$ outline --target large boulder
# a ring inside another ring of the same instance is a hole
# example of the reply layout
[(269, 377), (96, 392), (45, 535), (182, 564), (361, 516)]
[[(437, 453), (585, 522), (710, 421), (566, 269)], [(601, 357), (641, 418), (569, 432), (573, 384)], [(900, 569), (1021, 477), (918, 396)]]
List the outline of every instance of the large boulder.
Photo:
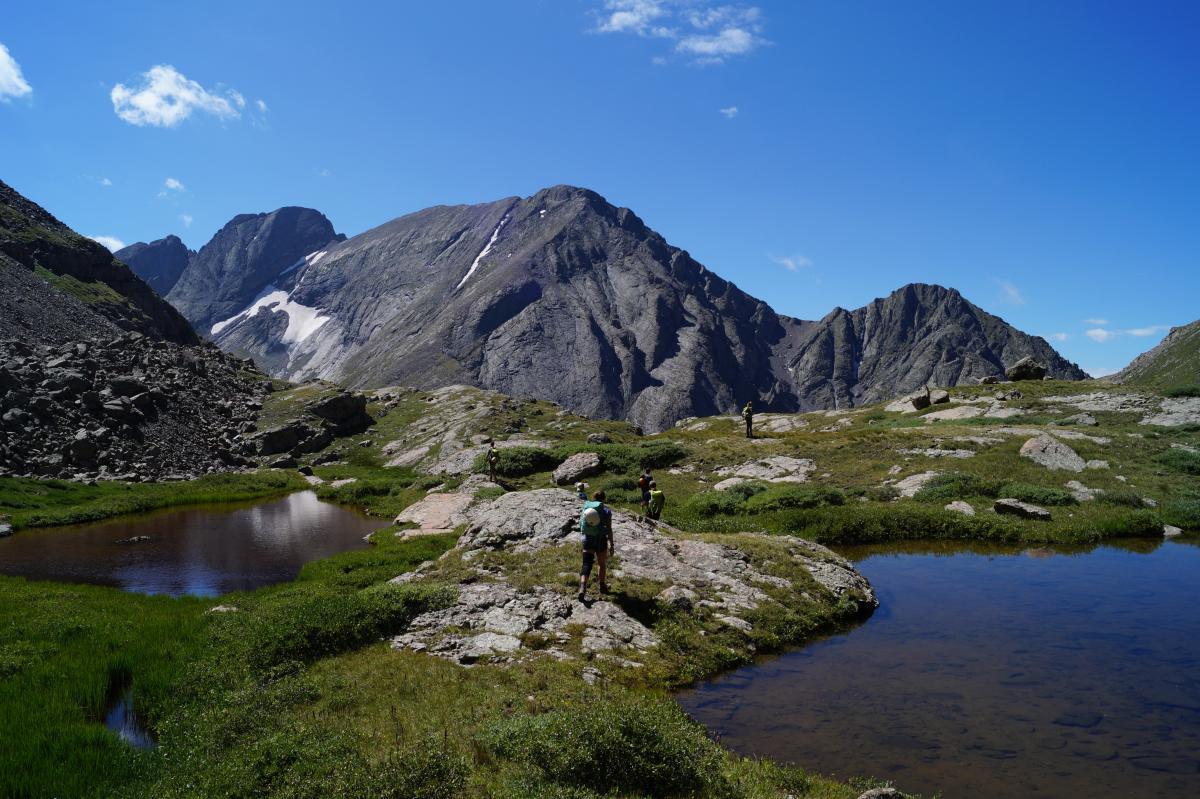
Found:
[(1046, 509), (1039, 506), (1023, 502), (1014, 498), (1001, 498), (994, 501), (993, 510), (999, 514), (1012, 515), (1026, 519), (1045, 521), (1051, 520), (1051, 513)]
[(1005, 373), (1009, 380), (1015, 381), (1028, 380), (1041, 380), (1047, 373), (1047, 367), (1030, 356), (1025, 356), (1006, 369)]
[(364, 431), (376, 421), (366, 411), (367, 399), (365, 395), (348, 392), (342, 392), (332, 396), (318, 400), (306, 406), (306, 411), (326, 422), (338, 436), (352, 435)]
[(301, 422), (293, 422), (288, 424), (268, 429), (257, 434), (251, 439), (259, 455), (269, 455), (289, 452), (298, 447), (302, 441), (308, 440), (318, 432), (308, 425)]
[(1042, 433), (1035, 437), (1030, 439), (1021, 447), (1020, 455), (1030, 459), (1049, 469), (1076, 472), (1082, 472), (1086, 466), (1086, 462), (1068, 446), (1050, 435)]
[(599, 455), (595, 453), (578, 453), (569, 457), (556, 468), (553, 473), (553, 479), (556, 485), (568, 485), (581, 479), (598, 473), (601, 469), (601, 461)]

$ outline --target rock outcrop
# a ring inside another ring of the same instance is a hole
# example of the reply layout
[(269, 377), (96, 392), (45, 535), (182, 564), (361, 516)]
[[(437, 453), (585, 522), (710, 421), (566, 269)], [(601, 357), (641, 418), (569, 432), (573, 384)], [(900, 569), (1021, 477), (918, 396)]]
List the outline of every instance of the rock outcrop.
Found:
[(1172, 328), (1165, 338), (1157, 346), (1134, 359), (1129, 365), (1111, 378), (1115, 382), (1146, 386), (1161, 389), (1181, 388), (1200, 384), (1200, 319), (1189, 324)]
[(1023, 502), (1014, 498), (1002, 498), (994, 501), (993, 510), (999, 514), (1012, 515), (1026, 519), (1042, 521), (1049, 521), (1052, 517), (1048, 510), (1039, 506)]
[[(507, 494), (466, 511), (469, 526), (452, 551), (441, 560), (464, 564), (472, 573), (469, 581), (459, 585), (452, 606), (418, 616), (405, 633), (393, 639), (393, 647), (427, 652), (468, 665), (483, 658), (506, 659), (530, 656), (536, 652), (560, 659), (594, 655), (618, 657), (635, 664), (639, 654), (659, 645), (658, 636), (621, 604), (622, 581), (668, 585), (656, 600), (666, 607), (710, 616), (742, 634), (752, 630), (754, 611), (777, 602), (769, 592), (781, 589), (814, 593), (868, 612), (878, 604), (868, 583), (845, 560), (819, 545), (794, 537), (747, 534), (762, 545), (775, 548), (774, 557), (793, 559), (811, 577), (798, 584), (772, 574), (768, 564), (757, 563), (737, 548), (738, 536), (730, 537), (730, 545), (704, 541), (615, 512), (613, 529), (618, 551), (611, 575), (616, 595), (585, 604), (574, 597), (574, 585), (538, 584), (523, 588), (502, 566), (506, 554), (519, 554), (522, 564), (562, 547), (577, 552), (580, 501), (572, 494), (556, 488)], [(396, 579), (402, 582), (438, 577), (438, 561)]]
[(187, 248), (177, 236), (169, 235), (161, 239), (148, 243), (139, 242), (116, 251), (115, 256), (127, 265), (159, 295), (165, 297), (172, 289), (188, 265), (195, 253)]
[(1025, 442), (1020, 450), (1020, 455), (1029, 459), (1049, 469), (1076, 472), (1082, 472), (1086, 466), (1086, 462), (1077, 453), (1064, 443), (1049, 435), (1043, 433)]
[(1047, 367), (1030, 356), (1026, 356), (1010, 366), (1005, 370), (1005, 374), (1011, 381), (1040, 380), (1047, 375)]

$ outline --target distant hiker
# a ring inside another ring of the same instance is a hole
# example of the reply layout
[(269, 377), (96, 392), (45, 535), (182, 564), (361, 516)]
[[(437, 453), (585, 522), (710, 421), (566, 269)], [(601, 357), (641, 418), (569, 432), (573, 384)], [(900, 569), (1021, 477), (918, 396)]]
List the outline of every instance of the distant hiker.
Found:
[(486, 455), (486, 460), (489, 477), (490, 482), (496, 482), (496, 471), (499, 458), (497, 449), (493, 440)]
[(665, 496), (662, 490), (658, 489), (656, 481), (650, 481), (649, 486), (649, 498), (648, 507), (650, 520), (659, 521), (665, 502)]
[(577, 498), (586, 502), (588, 498), (586, 493), (589, 486), (586, 482), (577, 482), (574, 486), (577, 492)]
[(609, 589), (606, 581), (608, 557), (614, 553), (614, 543), (612, 529), (612, 511), (604, 504), (605, 494), (602, 490), (593, 494), (593, 500), (586, 502), (580, 516), (580, 531), (582, 535), (582, 565), (578, 598), (581, 602), (585, 601), (588, 582), (594, 561), (599, 561), (599, 584), (601, 593), (607, 593)]
[(638, 487), (641, 493), (641, 515), (644, 517), (649, 514), (650, 490), (653, 483), (653, 478), (649, 471), (648, 467), (643, 467), (643, 472), (638, 479)]
[(748, 401), (745, 406), (742, 412), (742, 416), (745, 422), (746, 436), (748, 438), (753, 438), (752, 429), (754, 410), (752, 401)]

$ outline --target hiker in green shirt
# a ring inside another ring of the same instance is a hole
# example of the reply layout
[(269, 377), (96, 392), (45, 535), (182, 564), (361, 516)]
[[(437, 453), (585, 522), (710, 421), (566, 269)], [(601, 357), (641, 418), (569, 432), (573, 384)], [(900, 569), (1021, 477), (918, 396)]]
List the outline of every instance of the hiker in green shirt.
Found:
[(662, 490), (658, 489), (656, 481), (649, 482), (649, 500), (648, 504), (649, 518), (654, 521), (659, 521), (665, 502), (665, 496)]
[(742, 416), (745, 422), (746, 436), (748, 438), (753, 438), (752, 431), (752, 423), (754, 411), (752, 401), (748, 401), (745, 406), (742, 412)]
[(612, 511), (604, 504), (605, 494), (602, 490), (593, 494), (593, 500), (586, 502), (580, 516), (580, 531), (582, 535), (583, 559), (580, 580), (578, 598), (580, 602), (585, 602), (588, 582), (594, 561), (599, 561), (599, 585), (601, 593), (609, 593), (609, 588), (606, 580), (607, 574), (607, 558), (614, 554), (614, 542), (612, 528)]
[(499, 458), (497, 449), (493, 440), (486, 455), (486, 460), (490, 482), (496, 482), (496, 470)]

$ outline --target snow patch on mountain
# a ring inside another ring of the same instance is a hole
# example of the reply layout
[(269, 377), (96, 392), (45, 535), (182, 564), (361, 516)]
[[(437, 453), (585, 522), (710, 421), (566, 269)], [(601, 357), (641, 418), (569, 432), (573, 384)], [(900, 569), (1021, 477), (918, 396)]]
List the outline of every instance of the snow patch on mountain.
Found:
[(510, 217), (506, 214), (500, 221), (487, 243), (474, 260), (465, 276), (456, 286), (455, 291), (459, 290), (469, 279), (479, 266), (483, 258), (489, 254), (497, 240), (501, 230)]
[(229, 326), (241, 320), (251, 318), (264, 308), (272, 312), (281, 311), (288, 315), (288, 326), (280, 341), (288, 345), (303, 341), (323, 326), (332, 317), (322, 315), (320, 310), (291, 301), (289, 293), (269, 285), (260, 294), (250, 306), (234, 316), (216, 323), (211, 327), (211, 335), (216, 336)]

